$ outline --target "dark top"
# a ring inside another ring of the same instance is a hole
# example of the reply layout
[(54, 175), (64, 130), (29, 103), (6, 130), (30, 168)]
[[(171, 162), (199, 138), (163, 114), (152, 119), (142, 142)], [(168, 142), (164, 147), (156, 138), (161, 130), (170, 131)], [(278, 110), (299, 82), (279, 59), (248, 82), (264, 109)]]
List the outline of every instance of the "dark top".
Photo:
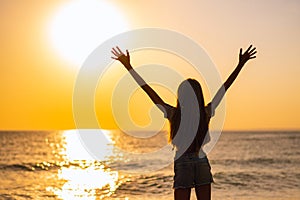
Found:
[[(166, 109), (164, 113), (164, 117), (168, 119), (170, 122), (171, 124), (171, 121), (175, 113), (177, 108), (167, 104), (165, 107)], [(199, 148), (196, 142), (196, 137), (195, 137), (188, 148), (186, 150), (184, 153), (194, 153), (198, 154), (200, 149)], [(207, 115), (207, 119), (206, 120), (208, 124), (210, 120), (210, 118), (214, 116), (215, 112), (216, 111), (212, 110), (211, 103), (210, 103), (206, 106), (205, 107), (205, 111)], [(177, 148), (179, 147), (177, 145), (173, 143)], [(185, 133), (183, 134), (187, 134), (189, 133)], [(204, 145), (202, 142), (202, 146)], [(206, 132), (205, 134), (207, 134)], [(178, 148), (177, 150), (179, 150)]]

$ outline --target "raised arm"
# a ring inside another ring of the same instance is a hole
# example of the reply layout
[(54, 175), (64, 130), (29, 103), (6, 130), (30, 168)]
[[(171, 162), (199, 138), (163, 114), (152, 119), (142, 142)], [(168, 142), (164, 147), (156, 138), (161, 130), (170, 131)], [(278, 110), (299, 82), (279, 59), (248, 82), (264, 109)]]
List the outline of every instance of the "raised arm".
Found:
[(237, 66), (225, 82), (220, 88), (214, 97), (211, 104), (212, 104), (212, 110), (215, 110), (217, 106), (218, 106), (225, 94), (228, 89), (232, 84), (237, 77), (239, 73), (245, 64), (248, 60), (256, 58), (255, 54), (257, 53), (255, 46), (254, 49), (251, 44), (248, 49), (243, 53), (242, 52), (242, 48), (240, 49), (239, 58), (239, 62)]
[(153, 102), (155, 104), (156, 104), (159, 109), (163, 112), (165, 112), (166, 108), (166, 104), (165, 103), (158, 95), (142, 78), (133, 68), (130, 63), (130, 56), (128, 50), (126, 50), (126, 55), (122, 52), (118, 46), (115, 48), (117, 49), (113, 48), (112, 49), (111, 53), (114, 54), (115, 57), (110, 57), (121, 62), (124, 66), (130, 73), (135, 80), (139, 85), (147, 94)]

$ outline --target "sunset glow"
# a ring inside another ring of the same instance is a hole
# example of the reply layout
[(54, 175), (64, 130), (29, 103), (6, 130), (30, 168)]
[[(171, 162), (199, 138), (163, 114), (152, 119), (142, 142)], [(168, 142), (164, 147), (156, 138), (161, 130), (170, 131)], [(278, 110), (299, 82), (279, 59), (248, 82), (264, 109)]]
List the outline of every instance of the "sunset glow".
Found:
[[(47, 190), (54, 193), (60, 198), (65, 200), (70, 199), (83, 199), (93, 200), (97, 199), (98, 191), (104, 191), (100, 197), (101, 199), (106, 198), (112, 195), (119, 186), (119, 173), (108, 168), (103, 162), (105, 159), (100, 160), (95, 160), (88, 152), (85, 148), (81, 141), (77, 132), (72, 130), (62, 132), (63, 140), (63, 148), (58, 153), (63, 156), (64, 160), (60, 165), (62, 166), (58, 171), (58, 179), (64, 181), (63, 186), (60, 188), (48, 187)], [(107, 147), (107, 143), (106, 145), (99, 146), (103, 148)], [(109, 156), (108, 151), (105, 155)], [(100, 148), (103, 152), (105, 150)]]
[[(226, 95), (226, 116), (224, 130), (239, 130), (300, 129), (299, 119), (300, 107), (299, 82), (300, 67), (299, 54), (300, 50), (299, 1), (253, 1), (249, 2), (241, 1), (192, 1), (188, 3), (181, 1), (133, 1), (127, 2), (119, 0), (109, 1), (98, 1), (94, 0), (80, 1), (38, 1), (31, 4), (26, 1), (1, 1), (0, 6), (1, 50), (1, 73), (0, 128), (5, 130), (44, 129), (50, 130), (71, 129), (76, 128), (73, 117), (72, 101), (75, 82), (81, 65), (88, 55), (105, 40), (119, 34), (124, 31), (148, 27), (152, 27), (176, 31), (190, 38), (203, 47), (214, 63), (224, 82), (237, 64), (239, 48), (245, 48), (250, 44), (256, 46), (258, 51), (256, 59), (248, 62)], [(111, 90), (127, 72), (120, 63), (114, 62), (106, 72), (105, 80), (101, 80), (102, 86), (101, 95), (105, 100), (102, 105), (95, 104), (97, 116), (102, 129), (118, 129), (110, 107)], [(145, 109), (153, 106), (145, 94), (140, 91), (135, 94), (134, 104), (136, 108), (132, 113), (133, 118), (137, 119), (137, 124), (146, 124), (150, 121), (149, 117), (144, 115)], [(180, 63), (167, 56), (163, 58), (156, 57), (145, 50), (138, 54), (132, 54), (131, 60), (135, 68), (146, 63), (150, 59), (160, 65), (160, 60), (164, 60), (172, 67), (176, 68)], [(161, 97), (174, 106), (175, 101), (166, 92), (161, 92)], [(213, 94), (205, 94), (205, 98), (208, 102)], [(108, 50), (106, 57), (110, 59), (111, 54)], [(121, 46), (123, 50), (129, 47)], [(125, 103), (120, 98), (119, 103)]]
[(127, 29), (127, 23), (124, 18), (116, 7), (104, 1), (91, 0), (87, 1), (82, 0), (80, 1), (73, 1), (61, 6), (53, 16), (53, 18), (50, 24), (49, 33), (51, 42), (54, 47), (66, 60), (76, 64), (82, 64), (87, 57), (97, 46), (117, 33), (121, 33)]

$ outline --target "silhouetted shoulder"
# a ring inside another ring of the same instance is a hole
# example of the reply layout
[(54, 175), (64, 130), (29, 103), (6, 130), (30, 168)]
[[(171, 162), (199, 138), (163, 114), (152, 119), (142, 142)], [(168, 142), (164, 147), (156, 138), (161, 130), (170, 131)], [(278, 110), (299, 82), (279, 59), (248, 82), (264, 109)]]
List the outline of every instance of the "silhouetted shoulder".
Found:
[(164, 118), (166, 118), (170, 120), (174, 116), (176, 109), (176, 108), (168, 104), (165, 104), (164, 107), (164, 112), (163, 110), (164, 114)]
[(209, 118), (213, 117), (215, 115), (215, 111), (212, 106), (211, 103), (207, 104), (205, 107), (205, 111), (208, 117)]

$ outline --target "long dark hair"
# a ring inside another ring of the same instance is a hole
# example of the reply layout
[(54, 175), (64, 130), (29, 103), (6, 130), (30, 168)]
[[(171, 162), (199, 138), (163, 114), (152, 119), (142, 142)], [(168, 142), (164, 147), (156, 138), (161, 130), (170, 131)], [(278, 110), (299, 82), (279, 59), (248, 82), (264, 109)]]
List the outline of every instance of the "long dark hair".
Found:
[[(203, 94), (202, 89), (200, 84), (197, 80), (193, 79), (187, 79), (180, 84), (178, 88), (178, 93), (177, 104), (175, 112), (173, 116), (170, 120), (170, 140), (174, 145), (173, 140), (177, 133), (180, 125), (182, 121), (182, 111), (188, 108), (192, 111), (198, 112), (198, 116), (200, 113), (200, 122), (197, 122), (198, 126), (196, 130), (198, 133), (194, 133), (195, 137), (191, 145), (197, 151), (200, 149), (206, 134), (208, 130), (208, 126), (207, 115), (205, 111), (205, 106)], [(190, 98), (191, 100), (192, 96), (196, 97), (195, 103), (191, 103)], [(194, 117), (192, 112), (190, 113), (191, 117)], [(191, 134), (189, 133), (183, 133), (186, 134)]]

